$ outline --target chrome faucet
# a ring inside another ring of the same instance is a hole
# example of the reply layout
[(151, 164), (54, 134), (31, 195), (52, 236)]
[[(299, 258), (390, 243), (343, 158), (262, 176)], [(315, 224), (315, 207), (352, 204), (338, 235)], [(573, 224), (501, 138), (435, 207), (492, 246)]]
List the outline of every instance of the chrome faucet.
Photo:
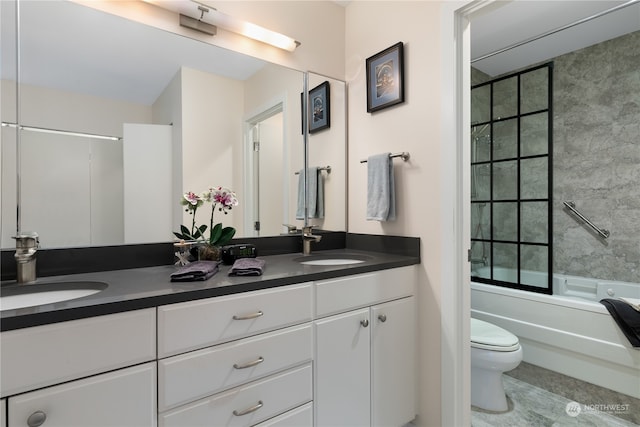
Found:
[(302, 228), (303, 251), (303, 255), (311, 255), (311, 242), (319, 242), (323, 236), (317, 235), (312, 235), (312, 226), (306, 226)]
[(17, 283), (26, 283), (36, 281), (36, 253), (39, 246), (39, 238), (36, 232), (20, 234), (14, 238), (16, 241), (16, 250), (14, 257), (17, 263)]

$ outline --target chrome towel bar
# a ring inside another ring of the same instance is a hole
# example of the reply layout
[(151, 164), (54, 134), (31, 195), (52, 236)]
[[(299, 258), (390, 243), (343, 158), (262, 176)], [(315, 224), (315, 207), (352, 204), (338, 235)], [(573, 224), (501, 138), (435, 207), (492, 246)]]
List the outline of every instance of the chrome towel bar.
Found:
[[(405, 161), (409, 160), (410, 156), (411, 155), (407, 152), (402, 152), (400, 153), (394, 153), (389, 155), (390, 158), (394, 158), (398, 157), (402, 158), (403, 161)], [(360, 160), (360, 163), (367, 163), (368, 160), (366, 159), (362, 159), (364, 160)]]
[[(328, 166), (324, 167), (318, 167), (318, 170), (321, 171), (327, 171), (327, 173), (331, 173), (331, 166)], [(297, 171), (296, 170), (295, 175), (299, 175), (300, 173), (301, 172)]]
[(593, 224), (592, 222), (576, 209), (574, 201), (564, 201), (563, 204), (572, 212), (588, 225), (594, 230), (601, 236), (606, 239), (610, 236), (610, 232), (606, 229), (602, 229)]

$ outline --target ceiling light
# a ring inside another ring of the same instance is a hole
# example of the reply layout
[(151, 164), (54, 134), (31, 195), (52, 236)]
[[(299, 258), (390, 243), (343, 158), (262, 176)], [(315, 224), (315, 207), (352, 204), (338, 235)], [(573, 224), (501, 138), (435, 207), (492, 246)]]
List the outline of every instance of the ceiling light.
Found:
[(177, 1), (143, 0), (159, 7), (175, 12), (181, 15), (181, 25), (213, 35), (216, 34), (215, 27), (239, 34), (252, 39), (289, 51), (293, 51), (301, 44), (294, 39), (285, 35), (242, 20), (221, 12), (214, 8), (198, 2), (189, 0)]

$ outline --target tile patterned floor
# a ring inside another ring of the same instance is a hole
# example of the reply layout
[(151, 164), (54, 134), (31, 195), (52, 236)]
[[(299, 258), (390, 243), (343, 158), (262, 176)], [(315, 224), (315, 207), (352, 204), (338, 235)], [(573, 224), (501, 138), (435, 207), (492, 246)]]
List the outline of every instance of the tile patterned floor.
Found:
[[(603, 412), (596, 411), (592, 406), (579, 405), (580, 413), (573, 412), (572, 416), (567, 413), (567, 406), (575, 408), (574, 401), (509, 376), (503, 375), (505, 390), (509, 399), (509, 409), (506, 413), (495, 414), (472, 406), (472, 427), (590, 427), (631, 427), (639, 425), (615, 416), (615, 411), (607, 409)], [(636, 409), (621, 406), (618, 410), (627, 411)], [(594, 405), (590, 403), (586, 405)]]

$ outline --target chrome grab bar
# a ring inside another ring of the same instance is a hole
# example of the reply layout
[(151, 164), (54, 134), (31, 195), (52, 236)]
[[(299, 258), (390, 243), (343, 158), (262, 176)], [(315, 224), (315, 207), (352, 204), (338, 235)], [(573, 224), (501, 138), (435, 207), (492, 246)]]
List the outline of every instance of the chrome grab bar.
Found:
[(606, 239), (610, 236), (610, 232), (606, 229), (602, 229), (593, 224), (592, 222), (576, 209), (574, 201), (564, 201), (563, 203), (566, 207), (594, 230), (601, 236)]

